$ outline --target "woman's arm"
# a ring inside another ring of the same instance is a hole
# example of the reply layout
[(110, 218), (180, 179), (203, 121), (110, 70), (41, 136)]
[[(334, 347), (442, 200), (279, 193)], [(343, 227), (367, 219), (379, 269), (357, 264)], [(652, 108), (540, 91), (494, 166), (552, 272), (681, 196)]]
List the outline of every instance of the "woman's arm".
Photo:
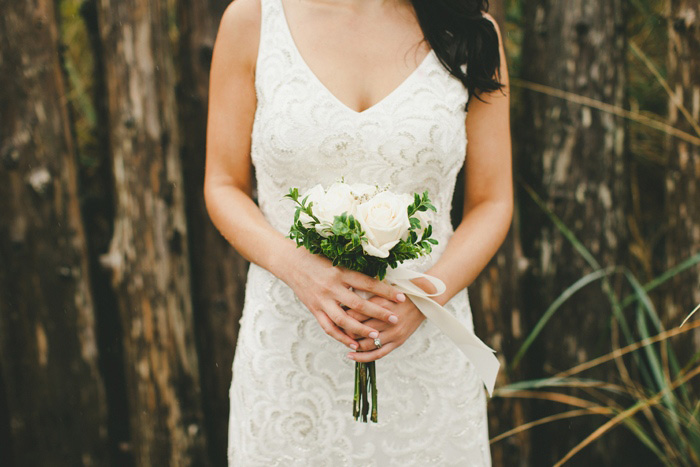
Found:
[(370, 337), (376, 330), (348, 316), (339, 304), (361, 308), (364, 313), (386, 322), (392, 322), (397, 319), (394, 314), (379, 305), (363, 299), (349, 290), (348, 286), (369, 291), (393, 301), (401, 302), (406, 299), (397, 289), (365, 275), (332, 266), (330, 261), (296, 247), (295, 243), (273, 228), (251, 198), (252, 172), (250, 153), (251, 137), (256, 106), (255, 79), (255, 66), (258, 50), (260, 23), (260, 0), (237, 0), (228, 6), (222, 18), (214, 47), (211, 69), (207, 130), (204, 193), (205, 203), (212, 222), (229, 243), (246, 259), (266, 269), (289, 285), (302, 302), (307, 306), (328, 334), (352, 348), (358, 343), (343, 331)]
[[(500, 32), (492, 16), (484, 15), (494, 23), (499, 39), (499, 47), (501, 59), (500, 72), (501, 83), (506, 86), (501, 91), (480, 94), (485, 103), (473, 97), (469, 102), (468, 115), (465, 121), (468, 140), (465, 168), (466, 172), (464, 214), (461, 222), (450, 239), (439, 259), (426, 273), (442, 280), (446, 285), (446, 292), (432, 299), (443, 305), (459, 292), (472, 283), (501, 246), (511, 225), (513, 208), (512, 160), (510, 130), (510, 89), (504, 49)], [(371, 300), (393, 310), (401, 319), (398, 325), (391, 328), (351, 310), (350, 315), (379, 330), (383, 346), (375, 350), (372, 339), (360, 339), (360, 351), (348, 353), (349, 358), (362, 362), (368, 362), (381, 358), (405, 342), (425, 318), (410, 300), (402, 304), (391, 304), (379, 297)], [(415, 283), (427, 291), (434, 292), (433, 286), (425, 279), (416, 279)]]
[(461, 290), (471, 284), (495, 254), (505, 239), (511, 225), (514, 206), (512, 174), (512, 157), (510, 127), (510, 88), (504, 48), (499, 29), (492, 16), (485, 14), (494, 24), (499, 38), (499, 48), (501, 60), (500, 69), (501, 82), (505, 87), (500, 91), (481, 94), (482, 102), (474, 97), (470, 100), (467, 117), (465, 122), (468, 140), (465, 168), (466, 177), (465, 184), (463, 219), (455, 231), (441, 257), (426, 273), (442, 279), (448, 289), (434, 300), (443, 305)]

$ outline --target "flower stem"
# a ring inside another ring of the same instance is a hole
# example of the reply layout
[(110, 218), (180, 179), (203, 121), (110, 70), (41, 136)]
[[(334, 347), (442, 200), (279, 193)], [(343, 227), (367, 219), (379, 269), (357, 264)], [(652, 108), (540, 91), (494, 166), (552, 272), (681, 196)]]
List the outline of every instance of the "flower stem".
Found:
[(372, 402), (371, 421), (377, 424), (377, 393), (376, 376), (375, 361), (373, 361), (368, 363), (370, 374), (370, 380), (372, 396)]
[(368, 392), (368, 379), (367, 368), (365, 363), (360, 363), (361, 394), (362, 410), (362, 421), (366, 423), (367, 421), (367, 415), (369, 412)]
[(359, 416), (360, 410), (360, 373), (359, 369), (360, 363), (356, 361), (355, 366), (355, 382), (354, 386), (353, 407), (353, 418), (357, 421)]

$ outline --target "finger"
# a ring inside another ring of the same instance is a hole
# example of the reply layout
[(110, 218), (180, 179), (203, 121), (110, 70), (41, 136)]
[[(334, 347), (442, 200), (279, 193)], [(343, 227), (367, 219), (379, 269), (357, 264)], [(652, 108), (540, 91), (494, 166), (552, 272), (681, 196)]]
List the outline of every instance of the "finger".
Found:
[(379, 296), (375, 295), (374, 295), (367, 300), (369, 301), (387, 309), (391, 309), (392, 305), (396, 305), (396, 303)]
[(364, 324), (378, 330), (380, 333), (385, 332), (390, 329), (395, 329), (395, 327), (384, 322), (373, 318), (372, 319), (364, 321), (363, 324)]
[(344, 275), (346, 284), (351, 286), (356, 289), (364, 290), (398, 303), (404, 302), (406, 298), (404, 294), (396, 288), (386, 283), (356, 271), (346, 270)]
[[(386, 308), (379, 305), (371, 301), (364, 299), (357, 294), (341, 286), (338, 290), (338, 300), (343, 304), (347, 306), (354, 311), (370, 317), (378, 319), (392, 324), (398, 322), (398, 316)], [(365, 321), (361, 320), (354, 318), (358, 321)]]
[(358, 352), (352, 352), (348, 353), (348, 357), (357, 362), (365, 363), (377, 360), (385, 356), (393, 350), (399, 346), (394, 342), (388, 342), (387, 344), (383, 344), (381, 348), (370, 351)]
[[(392, 324), (366, 315), (355, 310), (348, 308), (340, 307), (343, 308), (348, 315), (360, 322), (364, 324), (374, 328), (380, 331)], [(393, 303), (383, 299), (379, 299), (388, 304)], [(377, 326), (382, 326), (382, 328), (377, 328)]]
[[(391, 325), (373, 318), (362, 323), (378, 331), (380, 335), (388, 330)], [(349, 335), (359, 343), (361, 339), (369, 339), (367, 337), (350, 332), (345, 332)]]
[(378, 331), (375, 329), (363, 324), (349, 316), (337, 303), (329, 301), (324, 308), (324, 310), (330, 319), (339, 327), (348, 333), (352, 333), (371, 338), (378, 336)]
[[(374, 343), (374, 339), (361, 337), (362, 338), (357, 339), (358, 347), (355, 351), (362, 352), (372, 351), (376, 349), (376, 347)], [(393, 329), (389, 329), (391, 330), (380, 331), (379, 338), (382, 346), (389, 343), (397, 341), (397, 332)]]
[(356, 334), (352, 332), (344, 330), (343, 330), (344, 332), (354, 339), (359, 343), (359, 339), (361, 339), (365, 338), (365, 336)]
[(355, 350), (359, 348), (359, 343), (344, 332), (330, 319), (326, 313), (322, 312), (319, 312), (314, 314), (314, 315), (324, 331), (330, 336), (352, 349)]
[(358, 312), (352, 309), (347, 309), (346, 312), (349, 316), (356, 320), (360, 322), (365, 322), (373, 318)]
[[(380, 337), (384, 333), (391, 329), (394, 325), (385, 322), (377, 319), (373, 318), (368, 320), (363, 321), (362, 324), (370, 327), (376, 330), (380, 333)], [(365, 336), (361, 336), (358, 338), (366, 338)]]

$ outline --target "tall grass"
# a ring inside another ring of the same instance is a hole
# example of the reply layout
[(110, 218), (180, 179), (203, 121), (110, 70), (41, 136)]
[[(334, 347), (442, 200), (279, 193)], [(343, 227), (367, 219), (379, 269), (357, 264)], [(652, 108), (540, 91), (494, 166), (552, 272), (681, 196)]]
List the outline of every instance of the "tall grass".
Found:
[[(700, 327), (700, 320), (695, 320), (669, 330), (665, 329), (648, 293), (665, 282), (700, 263), (700, 252), (696, 252), (680, 264), (644, 284), (625, 266), (601, 266), (578, 238), (545, 204), (529, 185), (521, 181), (526, 191), (593, 270), (566, 288), (545, 311), (523, 343), (510, 364), (511, 368), (517, 367), (544, 328), (580, 289), (600, 281), (608, 301), (612, 320), (612, 347), (610, 352), (549, 377), (513, 383), (498, 389), (494, 397), (533, 399), (543, 399), (568, 406), (566, 411), (526, 423), (493, 438), (491, 442), (496, 443), (511, 436), (544, 424), (593, 414), (609, 419), (583, 439), (555, 465), (561, 465), (617, 426), (624, 426), (666, 466), (700, 465), (700, 402), (688, 382), (700, 373), (700, 353), (678, 356), (671, 345), (673, 338)], [(612, 382), (581, 377), (583, 373), (609, 362), (617, 366), (620, 381)], [(611, 275), (623, 275), (632, 292), (626, 296), (617, 296), (607, 281)], [(582, 390), (584, 397), (573, 396), (565, 392), (572, 389)], [(631, 319), (624, 309), (632, 307)], [(696, 310), (688, 310), (689, 317)]]
[[(663, 205), (660, 201), (666, 175), (666, 142), (670, 137), (682, 140), (693, 146), (700, 146), (700, 124), (695, 116), (687, 109), (666, 80), (665, 62), (668, 51), (666, 0), (632, 0), (628, 3), (626, 22), (628, 45), (628, 109), (519, 78), (523, 24), (520, 0), (507, 0), (507, 42), (514, 91), (526, 90), (541, 93), (626, 119), (630, 158), (633, 162), (631, 172), (632, 211), (629, 217), (632, 240), (630, 251), (644, 274), (644, 280), (626, 265), (600, 264), (587, 248), (523, 180), (517, 181), (589, 266), (589, 270), (562, 291), (544, 311), (509, 363), (510, 369), (517, 368), (548, 326), (565, 317), (560, 312), (583, 288), (601, 286), (605, 296), (604, 303), (610, 315), (611, 347), (603, 354), (565, 370), (542, 378), (516, 382), (499, 388), (494, 397), (545, 400), (564, 407), (560, 412), (521, 424), (492, 438), (491, 443), (499, 443), (517, 434), (547, 424), (584, 417), (600, 417), (601, 424), (590, 433), (582, 435), (579, 443), (555, 465), (562, 465), (617, 427), (628, 430), (664, 465), (700, 465), (700, 399), (696, 393), (699, 386), (693, 380), (700, 372), (700, 352), (685, 345), (681, 353), (680, 340), (689, 341), (687, 333), (700, 333), (699, 305), (666, 330), (651, 298), (662, 284), (697, 267), (700, 262), (700, 251), (690, 251), (686, 259), (660, 274), (654, 274), (654, 249), (664, 233), (657, 214)], [(690, 125), (690, 131), (684, 131), (669, 124), (666, 115), (670, 103)], [(591, 376), (605, 366), (612, 366), (616, 381), (602, 381)], [(624, 280), (626, 293), (614, 291), (610, 284), (611, 279)]]

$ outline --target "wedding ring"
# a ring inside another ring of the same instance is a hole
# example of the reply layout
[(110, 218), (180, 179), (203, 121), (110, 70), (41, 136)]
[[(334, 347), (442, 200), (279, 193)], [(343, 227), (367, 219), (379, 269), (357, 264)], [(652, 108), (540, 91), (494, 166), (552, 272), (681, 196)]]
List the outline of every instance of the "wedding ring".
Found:
[(378, 338), (374, 338), (374, 342), (375, 346), (377, 349), (381, 348), (381, 342), (379, 338), (377, 337)]

